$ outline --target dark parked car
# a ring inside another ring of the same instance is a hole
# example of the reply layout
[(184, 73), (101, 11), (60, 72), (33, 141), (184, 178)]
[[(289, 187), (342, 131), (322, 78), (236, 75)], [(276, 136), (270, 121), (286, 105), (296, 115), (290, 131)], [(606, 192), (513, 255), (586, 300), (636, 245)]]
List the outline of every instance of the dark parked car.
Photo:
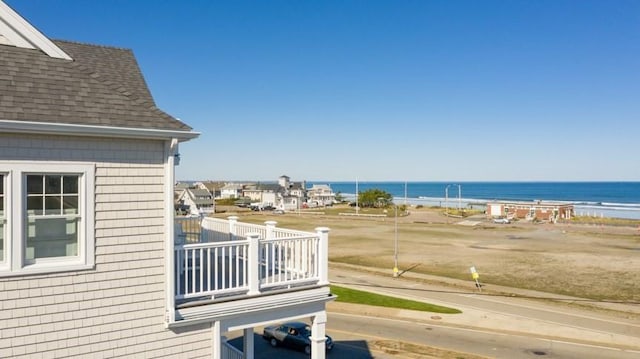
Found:
[[(311, 335), (311, 330), (308, 324), (301, 322), (289, 322), (284, 324), (265, 327), (263, 333), (263, 338), (269, 341), (270, 345), (274, 347), (280, 345), (304, 351), (307, 355), (311, 353), (311, 343), (309, 338)], [(326, 340), (325, 345), (327, 350), (331, 350), (333, 347), (332, 337), (326, 336)]]

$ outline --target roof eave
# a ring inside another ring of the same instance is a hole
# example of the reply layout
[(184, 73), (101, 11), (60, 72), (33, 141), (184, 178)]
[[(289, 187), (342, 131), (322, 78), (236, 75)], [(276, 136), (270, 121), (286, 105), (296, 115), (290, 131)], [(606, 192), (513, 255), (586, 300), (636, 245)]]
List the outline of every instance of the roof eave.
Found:
[(189, 130), (173, 130), (159, 129), (118, 127), (56, 123), (49, 123), (26, 121), (0, 120), (0, 132), (7, 132), (33, 134), (66, 135), (100, 137), (130, 138), (147, 139), (178, 139), (181, 143), (198, 137), (200, 133)]

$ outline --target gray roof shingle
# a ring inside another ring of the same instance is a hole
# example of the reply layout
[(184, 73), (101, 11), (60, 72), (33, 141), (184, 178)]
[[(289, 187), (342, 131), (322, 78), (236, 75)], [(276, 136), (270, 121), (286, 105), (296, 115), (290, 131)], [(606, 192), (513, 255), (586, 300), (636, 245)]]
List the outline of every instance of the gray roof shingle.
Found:
[(131, 50), (61, 41), (53, 41), (72, 57), (74, 61), (52, 58), (38, 50), (27, 49), (4, 45), (0, 45), (0, 120), (24, 121), (147, 129), (190, 131), (192, 128), (157, 108)]

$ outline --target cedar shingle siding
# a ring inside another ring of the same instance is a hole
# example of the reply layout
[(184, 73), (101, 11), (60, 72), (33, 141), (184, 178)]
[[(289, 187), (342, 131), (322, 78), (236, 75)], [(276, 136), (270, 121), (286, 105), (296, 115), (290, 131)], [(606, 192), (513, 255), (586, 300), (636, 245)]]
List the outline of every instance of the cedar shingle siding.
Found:
[(94, 270), (0, 278), (0, 358), (41, 356), (46, 357), (139, 357), (211, 358), (211, 332), (209, 324), (191, 327), (179, 332), (168, 330), (164, 327), (165, 270), (164, 261), (165, 232), (164, 221), (164, 188), (163, 141), (83, 138), (58, 136), (16, 135), (0, 134), (0, 160), (23, 161), (75, 161), (96, 163), (95, 216), (95, 246), (96, 264)]

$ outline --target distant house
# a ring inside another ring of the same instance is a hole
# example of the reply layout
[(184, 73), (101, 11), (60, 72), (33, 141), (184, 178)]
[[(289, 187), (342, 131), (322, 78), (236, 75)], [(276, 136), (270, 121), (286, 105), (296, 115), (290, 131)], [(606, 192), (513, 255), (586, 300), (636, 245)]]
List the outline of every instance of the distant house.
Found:
[(225, 185), (226, 184), (222, 182), (208, 181), (204, 181), (200, 182), (197, 182), (193, 185), (197, 188), (201, 189), (205, 189), (210, 192), (214, 199), (217, 198), (222, 198), (221, 195), (221, 190)]
[(283, 175), (278, 178), (278, 183), (280, 187), (284, 188), (288, 188), (290, 183), (290, 177), (286, 175)]
[(334, 204), (336, 196), (329, 185), (323, 184), (314, 184), (311, 188), (307, 190), (308, 203), (314, 203), (320, 206), (330, 206)]
[(540, 220), (555, 222), (560, 219), (569, 219), (574, 216), (574, 208), (573, 204), (567, 203), (537, 201), (530, 202), (518, 201), (495, 201), (487, 203), (487, 217), (500, 217), (524, 219), (531, 220), (535, 219)]
[(192, 215), (197, 215), (215, 213), (215, 200), (210, 192), (205, 187), (204, 189), (198, 188), (187, 188), (180, 191), (176, 201), (183, 208), (188, 208), (188, 212)]
[(287, 191), (288, 195), (293, 196), (299, 198), (302, 202), (306, 202), (307, 199), (306, 182), (302, 181), (304, 182), (291, 182), (288, 187), (286, 193)]
[(223, 198), (239, 198), (243, 196), (243, 190), (244, 186), (242, 184), (234, 183), (226, 183), (220, 190), (220, 197)]
[[(49, 39), (0, 0), (0, 358), (202, 358), (225, 359), (254, 357), (254, 328), (287, 320), (310, 319), (313, 334), (309, 344), (312, 359), (325, 359), (326, 303), (335, 298), (330, 292), (328, 278), (328, 228), (319, 227), (313, 232), (277, 231), (274, 221), (262, 226), (212, 218), (175, 218), (174, 213), (174, 179), (179, 143), (198, 137), (191, 127), (157, 108), (131, 50)], [(243, 354), (226, 344), (225, 333), (243, 331)]]
[(186, 182), (179, 182), (175, 184), (174, 189), (177, 191), (181, 191), (185, 189), (192, 188), (194, 188), (194, 186), (192, 183)]
[(243, 197), (248, 197), (251, 201), (266, 205), (274, 206), (278, 203), (278, 199), (282, 197), (283, 189), (280, 185), (276, 184), (268, 183), (257, 183), (259, 184), (250, 185), (246, 186), (243, 190)]

